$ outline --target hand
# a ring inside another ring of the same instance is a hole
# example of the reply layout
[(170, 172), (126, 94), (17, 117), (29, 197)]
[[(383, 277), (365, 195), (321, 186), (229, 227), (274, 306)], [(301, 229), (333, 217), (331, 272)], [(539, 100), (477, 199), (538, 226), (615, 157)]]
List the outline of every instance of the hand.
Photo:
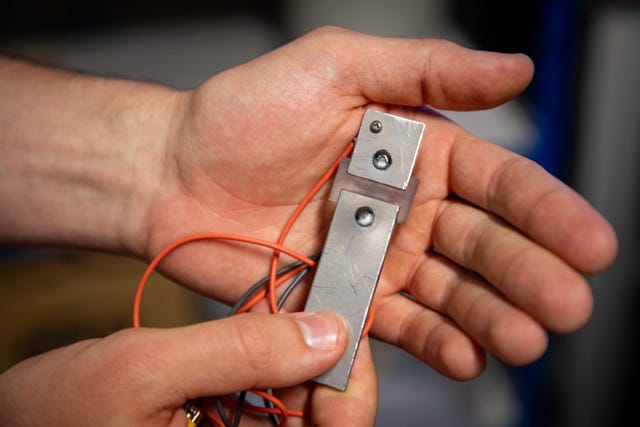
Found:
[[(412, 353), (445, 375), (464, 380), (478, 375), (484, 367), (484, 349), (511, 365), (527, 364), (541, 355), (547, 346), (546, 331), (570, 332), (584, 325), (592, 308), (591, 292), (581, 274), (598, 272), (609, 265), (616, 253), (616, 238), (609, 224), (578, 195), (530, 161), (471, 135), (446, 119), (419, 108), (401, 108), (393, 105), (430, 106), (443, 109), (469, 110), (493, 107), (518, 95), (532, 79), (533, 66), (526, 56), (470, 51), (445, 41), (382, 39), (335, 29), (321, 29), (251, 62), (218, 75), (176, 101), (163, 177), (148, 207), (145, 256), (153, 256), (170, 240), (197, 231), (225, 231), (274, 240), (294, 206), (356, 134), (365, 108), (376, 108), (426, 123), (425, 135), (414, 173), (421, 182), (407, 224), (396, 229), (374, 302), (376, 316), (372, 334)], [(266, 252), (215, 243), (182, 248), (163, 263), (164, 271), (196, 289), (228, 302), (237, 299), (249, 283), (266, 272)], [(325, 198), (319, 197), (307, 208), (285, 244), (303, 253), (318, 253), (329, 218)], [(401, 289), (413, 295), (415, 301), (399, 294)]]
[[(186, 415), (182, 406), (188, 400), (211, 395), (223, 395), (250, 388), (280, 388), (298, 385), (326, 370), (344, 351), (347, 339), (345, 324), (335, 315), (327, 314), (312, 316), (302, 314), (275, 316), (248, 314), (197, 325), (167, 330), (139, 329), (124, 330), (106, 338), (80, 342), (24, 361), (0, 376), (0, 425), (64, 425), (171, 426), (186, 426)], [(345, 393), (337, 393), (325, 387), (296, 386), (283, 397), (293, 411), (306, 408), (305, 399), (310, 401), (307, 422), (317, 426), (340, 425), (368, 426), (373, 424), (377, 398), (375, 374), (366, 344), (359, 354), (352, 382)], [(302, 425), (303, 418), (291, 417), (288, 426)], [(253, 422), (244, 425), (266, 425), (264, 417)], [(244, 415), (243, 421), (251, 420), (251, 415)]]
[[(471, 378), (483, 371), (485, 350), (512, 364), (528, 363), (540, 355), (546, 347), (546, 331), (568, 332), (579, 328), (589, 317), (592, 304), (590, 290), (581, 275), (606, 269), (616, 254), (616, 238), (610, 226), (582, 198), (531, 162), (474, 136), (422, 107), (464, 110), (489, 108), (517, 96), (530, 81), (534, 69), (527, 57), (470, 51), (444, 41), (385, 39), (324, 28), (246, 64), (213, 77), (194, 92), (179, 93), (152, 85), (77, 75), (0, 58), (0, 96), (10, 107), (0, 111), (3, 134), (0, 143), (0, 199), (0, 240), (12, 242), (65, 244), (128, 252), (150, 259), (172, 240), (194, 232), (213, 231), (242, 234), (274, 241), (294, 206), (355, 135), (365, 108), (375, 108), (426, 122), (427, 129), (414, 173), (421, 183), (407, 224), (396, 230), (374, 302), (376, 313), (373, 334), (414, 354), (444, 374), (459, 379)], [(115, 422), (184, 421), (180, 408), (186, 399), (257, 386), (283, 387), (303, 382), (336, 361), (340, 350), (299, 367), (300, 355), (311, 353), (300, 346), (300, 335), (287, 318), (250, 316), (168, 331), (128, 330), (102, 340), (85, 342), (26, 361), (0, 376), (0, 405), (0, 416), (29, 423), (44, 410), (54, 423), (69, 413)], [(266, 272), (270, 252), (235, 244), (206, 242), (182, 247), (161, 264), (163, 271), (195, 289), (227, 302), (235, 301), (249, 284)], [(370, 424), (375, 405), (372, 369), (366, 345), (361, 348), (347, 395), (338, 395), (324, 387), (283, 390), (287, 402), (311, 401), (313, 420), (321, 425), (320, 417), (363, 415), (362, 424)], [(324, 193), (306, 209), (285, 244), (305, 254), (318, 252), (331, 215)], [(224, 370), (206, 367), (223, 359), (234, 372), (230, 379)], [(193, 338), (197, 335), (228, 338), (222, 353), (219, 340)], [(247, 342), (264, 352), (228, 351), (230, 347), (244, 350)], [(34, 383), (40, 386), (40, 396), (30, 393)], [(401, 290), (412, 294), (413, 300), (399, 294)], [(364, 412), (352, 410), (369, 402)], [(253, 367), (272, 367), (258, 373)], [(263, 353), (275, 355), (265, 362)]]

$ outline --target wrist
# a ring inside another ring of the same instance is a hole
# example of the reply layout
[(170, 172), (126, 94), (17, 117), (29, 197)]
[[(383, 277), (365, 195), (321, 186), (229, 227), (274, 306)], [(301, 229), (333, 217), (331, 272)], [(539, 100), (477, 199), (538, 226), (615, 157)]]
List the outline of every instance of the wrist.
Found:
[(0, 58), (0, 98), (8, 108), (0, 110), (0, 128), (4, 129), (0, 141), (0, 167), (3, 177), (0, 181), (0, 240), (18, 243), (62, 244), (108, 250), (139, 253), (144, 237), (144, 214), (148, 199), (161, 183), (167, 141), (180, 94), (162, 86), (82, 75), (35, 66), (21, 62)]
[(149, 219), (154, 202), (166, 188), (173, 172), (172, 154), (170, 145), (175, 141), (180, 130), (179, 126), (186, 107), (186, 95), (166, 87), (134, 82), (123, 82), (132, 87), (122, 92), (120, 97), (113, 101), (112, 133), (118, 140), (117, 145), (121, 145), (116, 162), (121, 164), (111, 164), (105, 174), (116, 183), (114, 205), (118, 211), (114, 213), (113, 232), (109, 234), (114, 236), (113, 249), (143, 257), (148, 257), (148, 246), (151, 232)]

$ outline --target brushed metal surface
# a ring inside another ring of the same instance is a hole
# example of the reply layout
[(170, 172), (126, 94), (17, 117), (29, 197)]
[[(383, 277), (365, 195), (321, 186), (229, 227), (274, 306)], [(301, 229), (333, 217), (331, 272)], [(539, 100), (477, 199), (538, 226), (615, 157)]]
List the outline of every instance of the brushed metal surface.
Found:
[[(402, 190), (406, 190), (410, 180), (425, 126), (423, 123), (373, 110), (367, 110), (363, 118), (348, 170), (349, 174), (394, 187)], [(390, 154), (392, 164), (386, 169), (379, 169), (374, 166), (374, 157), (380, 150)], [(378, 122), (382, 125), (381, 130), (374, 132), (370, 127), (373, 122)]]
[(340, 164), (329, 196), (329, 200), (336, 203), (342, 190), (348, 190), (357, 193), (370, 196), (389, 203), (393, 203), (399, 205), (399, 212), (397, 221), (400, 225), (406, 222), (419, 182), (417, 178), (412, 177), (410, 180), (406, 190), (402, 190), (375, 182), (364, 178), (358, 177), (348, 174), (347, 170), (350, 162), (350, 158), (343, 158)]
[[(343, 190), (340, 194), (334, 215), (321, 257), (307, 301), (305, 311), (313, 312), (329, 310), (343, 316), (349, 328), (349, 341), (347, 350), (338, 363), (328, 371), (315, 379), (315, 381), (341, 390), (345, 390), (374, 293), (399, 210), (398, 205), (382, 201), (374, 198)], [(362, 207), (368, 207), (373, 211), (374, 217), (373, 224), (366, 226), (357, 225), (355, 215), (357, 210)]]
[(331, 311), (343, 316), (349, 328), (349, 341), (347, 351), (334, 367), (314, 380), (342, 391), (346, 389), (348, 381), (392, 234), (396, 223), (405, 223), (419, 182), (411, 177), (425, 125), (421, 123), (373, 110), (367, 110), (364, 115), (351, 159), (342, 159), (330, 196), (330, 201), (337, 201), (337, 205), (306, 304), (305, 311)]

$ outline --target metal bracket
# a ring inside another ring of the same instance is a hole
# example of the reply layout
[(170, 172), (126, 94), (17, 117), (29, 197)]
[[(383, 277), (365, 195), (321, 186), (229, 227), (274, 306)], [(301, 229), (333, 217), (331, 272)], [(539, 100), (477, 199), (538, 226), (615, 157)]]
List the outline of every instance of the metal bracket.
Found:
[(373, 110), (367, 110), (363, 118), (351, 159), (344, 159), (339, 168), (329, 199), (337, 204), (304, 311), (332, 311), (341, 315), (349, 327), (349, 342), (345, 354), (331, 369), (314, 380), (319, 383), (345, 391), (375, 290), (395, 225), (406, 221), (418, 184), (417, 180), (411, 177), (425, 124)]

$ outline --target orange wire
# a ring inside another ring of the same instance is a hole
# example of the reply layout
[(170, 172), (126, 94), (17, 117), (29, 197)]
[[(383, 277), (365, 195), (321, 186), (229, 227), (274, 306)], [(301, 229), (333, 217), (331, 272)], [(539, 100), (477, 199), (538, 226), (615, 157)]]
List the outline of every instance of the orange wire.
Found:
[[(134, 301), (133, 316), (134, 328), (140, 327), (140, 308), (143, 291), (152, 273), (160, 262), (174, 250), (188, 243), (205, 240), (228, 240), (252, 244), (270, 248), (274, 250), (270, 267), (268, 288), (261, 291), (239, 309), (238, 314), (248, 310), (265, 297), (268, 291), (269, 298), (268, 302), (271, 310), (275, 315), (279, 312), (276, 299), (276, 288), (309, 266), (314, 267), (316, 262), (294, 251), (283, 246), (284, 241), (293, 225), (302, 212), (320, 190), (335, 173), (342, 159), (350, 154), (354, 146), (352, 141), (345, 149), (334, 163), (300, 202), (284, 226), (276, 243), (273, 243), (259, 239), (225, 233), (200, 233), (184, 237), (172, 242), (157, 255), (148, 266), (139, 282)], [(247, 409), (262, 413), (279, 414), (281, 418), (279, 426), (285, 426), (289, 416), (303, 417), (303, 411), (288, 410), (281, 401), (271, 394), (261, 390), (250, 390), (250, 392), (270, 401), (276, 408), (271, 408), (247, 405)], [(280, 253), (284, 253), (303, 262), (304, 264), (289, 272), (277, 277), (277, 266)], [(224, 427), (224, 423), (216, 416), (209, 411), (205, 409), (205, 413), (208, 419), (218, 426)], [(364, 327), (363, 336), (368, 333), (373, 323), (374, 313), (371, 309)]]
[[(263, 414), (271, 414), (276, 415), (281, 414), (281, 410), (276, 408), (272, 408), (260, 406), (253, 405), (248, 403), (244, 403), (244, 407), (246, 410), (255, 412)], [(299, 411), (287, 409), (286, 410), (287, 415), (291, 417), (303, 417), (304, 415), (303, 411)]]
[[(303, 411), (293, 410), (288, 409), (284, 406), (283, 402), (273, 395), (262, 390), (256, 389), (252, 389), (247, 392), (254, 394), (267, 400), (273, 404), (275, 408), (254, 405), (247, 402), (243, 404), (245, 410), (257, 413), (278, 415), (286, 417), (303, 417), (304, 415)], [(219, 416), (205, 408), (205, 415), (212, 421), (218, 425), (222, 425), (223, 424)], [(286, 418), (281, 421), (279, 425), (284, 426), (286, 421)], [(231, 404), (236, 402), (231, 400), (223, 399)]]
[(365, 324), (363, 328), (362, 336), (360, 337), (364, 338), (369, 332), (373, 325), (374, 319), (374, 309), (372, 305), (369, 310), (367, 318)]
[[(243, 313), (247, 311), (266, 296), (266, 290), (262, 289), (249, 301), (237, 310), (237, 314)], [(276, 281), (275, 286), (277, 287), (299, 273), (303, 270), (309, 266), (306, 265), (302, 265), (280, 276)]]
[[(275, 406), (278, 411), (280, 415), (280, 421), (279, 426), (286, 426), (287, 420), (290, 412), (281, 401), (271, 394), (260, 390), (251, 390), (251, 393), (255, 394), (263, 398), (268, 400)], [(301, 411), (300, 414), (295, 416), (303, 416)]]
[[(314, 186), (305, 196), (298, 205), (282, 229), (276, 244), (283, 245), (285, 239), (291, 228), (306, 206), (310, 203), (313, 198), (333, 175), (336, 173), (342, 159), (350, 155), (354, 147), (354, 143), (350, 142), (338, 158)], [(278, 313), (275, 290), (276, 286), (276, 274), (279, 257), (279, 252), (275, 251), (272, 258), (270, 269), (270, 278), (268, 287), (269, 299), (269, 303), (271, 310), (274, 314)]]
[(219, 427), (226, 427), (225, 425), (219, 417), (214, 414), (209, 410), (205, 408), (204, 410), (205, 416), (206, 414), (207, 419), (215, 424)]
[(140, 310), (142, 294), (146, 284), (150, 276), (158, 264), (169, 254), (174, 250), (188, 243), (204, 240), (229, 240), (253, 244), (270, 248), (286, 254), (303, 262), (309, 266), (315, 266), (316, 262), (290, 249), (274, 243), (250, 237), (224, 233), (199, 233), (194, 235), (186, 236), (171, 243), (160, 252), (152, 261), (147, 268), (139, 283), (134, 301), (133, 318), (134, 328), (140, 327)]

